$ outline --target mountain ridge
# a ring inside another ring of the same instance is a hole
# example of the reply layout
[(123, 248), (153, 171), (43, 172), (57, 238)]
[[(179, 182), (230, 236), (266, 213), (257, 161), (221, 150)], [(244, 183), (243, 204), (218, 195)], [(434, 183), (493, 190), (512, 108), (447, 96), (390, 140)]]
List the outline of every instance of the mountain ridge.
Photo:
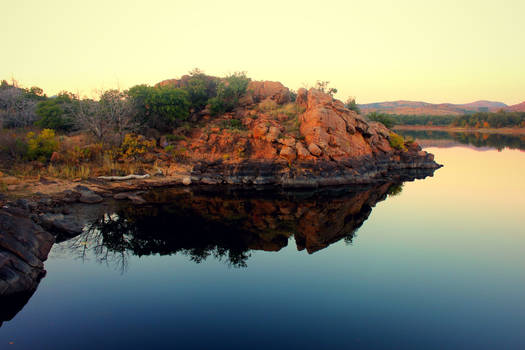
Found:
[(496, 101), (480, 100), (469, 103), (460, 104), (446, 103), (439, 103), (435, 104), (421, 101), (398, 100), (392, 101), (377, 102), (365, 104), (357, 104), (364, 115), (373, 112), (379, 112), (388, 114), (427, 115), (459, 115), (476, 112), (495, 112), (501, 110), (520, 112), (525, 112), (525, 101), (515, 105), (507, 105), (502, 102)]

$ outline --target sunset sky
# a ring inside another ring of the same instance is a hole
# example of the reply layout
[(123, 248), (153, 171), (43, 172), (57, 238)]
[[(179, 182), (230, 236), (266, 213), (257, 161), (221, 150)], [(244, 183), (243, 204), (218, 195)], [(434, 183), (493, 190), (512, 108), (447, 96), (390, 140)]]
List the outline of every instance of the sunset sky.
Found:
[(525, 46), (522, 41), (525, 34), (525, 0), (466, 0), (416, 1), (397, 0), (363, 1), (230, 1), (108, 1), (55, 1), (3, 0), (0, 4), (2, 19), (2, 53), (0, 57), (0, 79), (16, 78), (23, 86), (41, 86), (50, 96), (61, 90), (77, 91), (89, 95), (95, 89), (119, 87), (126, 88), (139, 83), (153, 84), (164, 79), (177, 77), (197, 67), (212, 75), (223, 75), (237, 71), (245, 71), (254, 80), (278, 80), (293, 89), (313, 84), (318, 80), (327, 80), (339, 90), (337, 97), (344, 99), (354, 95), (360, 103), (400, 99), (460, 103), (483, 99), (515, 104), (525, 100)]

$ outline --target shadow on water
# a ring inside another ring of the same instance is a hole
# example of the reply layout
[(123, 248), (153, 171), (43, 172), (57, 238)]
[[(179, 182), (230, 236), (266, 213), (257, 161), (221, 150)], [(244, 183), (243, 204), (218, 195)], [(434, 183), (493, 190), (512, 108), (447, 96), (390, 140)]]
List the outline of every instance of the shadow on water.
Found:
[(151, 192), (144, 195), (150, 204), (146, 206), (134, 206), (128, 203), (116, 202), (86, 224), (85, 233), (61, 244), (63, 249), (81, 259), (93, 254), (99, 263), (107, 263), (125, 273), (129, 255), (143, 256), (156, 254), (163, 255), (183, 254), (197, 264), (209, 258), (218, 259), (233, 267), (246, 267), (253, 250), (279, 251), (293, 239), (299, 251), (306, 250), (310, 255), (342, 239), (351, 244), (357, 230), (369, 216), (376, 203), (385, 199), (390, 194), (395, 195), (401, 191), (401, 184), (388, 183), (379, 186), (327, 190), (311, 192), (257, 192), (249, 191), (213, 192), (201, 189), (173, 189)]
[(512, 149), (525, 150), (525, 135), (511, 134), (498, 134), (474, 132), (470, 133), (464, 132), (455, 132), (428, 130), (398, 130), (398, 133), (406, 137), (409, 136), (417, 140), (423, 147), (450, 147), (460, 145), (470, 145), (479, 148), (491, 148), (499, 150), (506, 148)]

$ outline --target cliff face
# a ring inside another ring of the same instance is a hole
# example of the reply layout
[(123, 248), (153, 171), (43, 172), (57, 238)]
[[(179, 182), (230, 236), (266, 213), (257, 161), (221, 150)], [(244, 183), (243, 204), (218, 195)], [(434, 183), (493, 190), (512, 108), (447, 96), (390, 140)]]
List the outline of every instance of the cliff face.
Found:
[(186, 155), (194, 165), (191, 178), (193, 183), (214, 184), (253, 184), (257, 185), (274, 184), (286, 186), (307, 187), (311, 186), (368, 183), (391, 179), (393, 175), (402, 180), (402, 170), (410, 169), (412, 178), (415, 172), (426, 176), (439, 167), (432, 155), (425, 152), (415, 143), (408, 143), (393, 149), (389, 140), (393, 133), (381, 124), (367, 121), (361, 116), (347, 109), (342, 102), (318, 90), (299, 89), (295, 102), (291, 102), (290, 91), (278, 82), (251, 82), (247, 93), (241, 100), (241, 106), (232, 112), (219, 117), (203, 116), (207, 126), (195, 132), (179, 145), (186, 151)]

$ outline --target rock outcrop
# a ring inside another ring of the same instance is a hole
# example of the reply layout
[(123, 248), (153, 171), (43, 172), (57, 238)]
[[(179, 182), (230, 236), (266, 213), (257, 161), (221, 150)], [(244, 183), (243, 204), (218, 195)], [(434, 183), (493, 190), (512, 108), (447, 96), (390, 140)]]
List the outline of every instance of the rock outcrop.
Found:
[(30, 292), (36, 289), (41, 278), (45, 273), (43, 262), (47, 259), (47, 256), (54, 242), (54, 237), (32, 221), (28, 216), (28, 212), (16, 207), (0, 209), (0, 297)]
[(371, 183), (403, 179), (403, 173), (410, 173), (408, 177), (429, 175), (441, 166), (434, 162), (433, 155), (426, 153), (414, 142), (392, 143), (390, 139), (397, 136), (382, 124), (368, 121), (356, 113), (346, 108), (342, 102), (321, 91), (300, 89), (294, 102), (290, 102), (290, 91), (278, 82), (251, 82), (248, 91), (252, 105), (217, 118), (226, 125), (231, 124), (231, 120), (236, 119), (243, 125), (238, 130), (217, 127), (197, 131), (182, 144), (193, 167), (191, 178), (192, 184), (277, 185), (295, 187), (309, 187)]
[(280, 82), (264, 81), (251, 81), (248, 86), (247, 90), (249, 95), (253, 98), (253, 102), (260, 102), (267, 99), (273, 100), (279, 104), (282, 104), (290, 102), (291, 98), (290, 90), (281, 83)]

